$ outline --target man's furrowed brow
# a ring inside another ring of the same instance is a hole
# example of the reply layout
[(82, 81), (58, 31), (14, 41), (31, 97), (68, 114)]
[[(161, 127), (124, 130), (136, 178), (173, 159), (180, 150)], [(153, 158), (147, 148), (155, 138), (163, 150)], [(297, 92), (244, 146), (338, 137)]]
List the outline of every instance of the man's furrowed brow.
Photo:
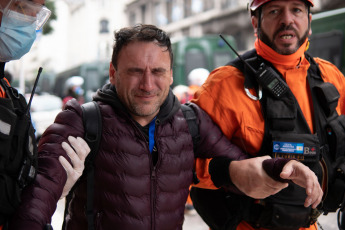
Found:
[(162, 67), (157, 67), (159, 68), (154, 68), (153, 67), (152, 72), (158, 72), (156, 73), (160, 72), (158, 73), (163, 73), (167, 71), (168, 70)]
[(132, 73), (137, 72), (144, 72), (144, 69), (137, 67), (131, 67), (127, 69), (127, 71)]

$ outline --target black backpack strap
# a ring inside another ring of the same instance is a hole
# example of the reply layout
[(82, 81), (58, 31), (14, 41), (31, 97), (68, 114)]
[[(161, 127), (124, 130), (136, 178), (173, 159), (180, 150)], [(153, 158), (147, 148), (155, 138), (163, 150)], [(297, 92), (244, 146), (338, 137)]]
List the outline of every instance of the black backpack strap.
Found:
[(98, 151), (100, 139), (101, 139), (102, 129), (102, 119), (99, 107), (97, 103), (98, 102), (93, 101), (84, 104), (81, 106), (83, 111), (83, 123), (85, 131), (85, 137), (84, 135), (85, 140), (88, 144), (91, 150), (90, 154), (87, 157), (85, 161), (85, 165), (87, 168), (89, 163), (93, 165), (93, 161)]
[(94, 159), (98, 152), (101, 137), (102, 127), (102, 120), (100, 110), (98, 104), (94, 101), (82, 104), (83, 116), (83, 120), (85, 132), (85, 137), (84, 135), (85, 140), (88, 144), (91, 150), (91, 151), (85, 161), (85, 168), (84, 170), (87, 176), (87, 203), (86, 208), (87, 208), (86, 212), (88, 224), (88, 230), (94, 230), (94, 216), (93, 212), (94, 196)]
[(193, 150), (195, 151), (197, 144), (200, 138), (199, 132), (199, 128), (197, 123), (197, 119), (196, 115), (194, 111), (189, 105), (189, 103), (185, 103), (187, 104), (181, 104), (181, 109), (187, 122), (190, 134), (191, 134), (193, 142)]
[[(190, 134), (191, 134), (193, 142), (193, 151), (195, 152), (196, 147), (200, 139), (199, 131), (199, 127), (197, 121), (197, 117), (194, 111), (189, 105), (189, 103), (185, 103), (187, 104), (181, 104), (181, 109), (187, 122)], [(196, 174), (195, 169), (193, 169), (193, 182), (194, 184), (198, 184), (200, 182)]]
[[(82, 177), (86, 177), (87, 183), (87, 199), (86, 212), (88, 224), (88, 229), (94, 229), (93, 205), (94, 193), (94, 160), (99, 148), (102, 130), (102, 119), (100, 111), (98, 104), (94, 101), (83, 104), (81, 107), (83, 112), (83, 122), (85, 133), (84, 138), (91, 150), (84, 163), (85, 167)], [(78, 181), (72, 188), (69, 193), (66, 197), (64, 217), (64, 221), (61, 229), (65, 229), (66, 219), (68, 212), (68, 207), (74, 191), (78, 184)]]

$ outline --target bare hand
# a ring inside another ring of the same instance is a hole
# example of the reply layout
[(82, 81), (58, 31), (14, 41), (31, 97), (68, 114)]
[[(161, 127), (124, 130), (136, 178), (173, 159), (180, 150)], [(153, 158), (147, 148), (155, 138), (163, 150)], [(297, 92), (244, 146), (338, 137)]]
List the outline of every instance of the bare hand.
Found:
[(84, 169), (84, 162), (86, 158), (90, 151), (90, 149), (87, 143), (83, 139), (79, 137), (76, 138), (69, 135), (68, 140), (70, 142), (71, 146), (68, 143), (64, 142), (62, 143), (62, 147), (66, 152), (70, 159), (72, 163), (72, 165), (62, 156), (59, 157), (59, 160), (62, 165), (66, 171), (67, 175), (67, 180), (65, 185), (63, 189), (63, 192), (60, 198), (60, 199), (65, 197), (69, 192), (75, 183), (79, 178), (82, 174)]
[(288, 186), (288, 183), (283, 183), (276, 181), (269, 176), (264, 170), (262, 166), (263, 161), (271, 158), (268, 156), (261, 157), (257, 157), (238, 161), (231, 161), (229, 168), (230, 177), (235, 186), (245, 194), (250, 197), (257, 199), (263, 199), (269, 196), (273, 195), (277, 193)]
[(307, 197), (305, 201), (304, 206), (307, 207), (311, 205), (315, 209), (322, 199), (323, 193), (322, 189), (314, 172), (306, 166), (300, 162), (293, 160), (291, 161), (290, 161), (284, 166), (282, 171), (280, 175), (281, 178), (290, 180), (296, 184), (306, 189), (306, 191)]

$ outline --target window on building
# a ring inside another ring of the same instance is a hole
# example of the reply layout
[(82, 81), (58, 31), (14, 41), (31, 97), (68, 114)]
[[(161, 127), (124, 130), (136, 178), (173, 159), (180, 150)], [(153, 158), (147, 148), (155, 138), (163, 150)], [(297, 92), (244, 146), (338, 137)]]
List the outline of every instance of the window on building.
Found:
[(144, 24), (146, 20), (145, 21), (146, 9), (146, 5), (141, 5), (140, 10), (141, 8), (141, 23), (143, 23)]
[(193, 0), (185, 0), (184, 9), (184, 17), (186, 18), (191, 16), (191, 5), (192, 7), (191, 2)]
[(196, 14), (203, 12), (204, 5), (203, 4), (203, 0), (192, 0), (191, 5), (191, 10), (193, 15)]
[(100, 22), (100, 31), (101, 35), (103, 33), (109, 33), (109, 27), (108, 29), (109, 23), (110, 22), (106, 19), (102, 19)]
[(163, 5), (164, 5), (163, 2), (157, 2), (159, 3), (155, 3), (154, 7), (155, 17), (155, 21), (157, 26), (159, 26), (166, 25), (168, 22), (166, 14), (165, 16), (165, 11)]
[(209, 10), (214, 9), (215, 5), (213, 0), (204, 0), (204, 9), (205, 11)]
[(167, 19), (168, 23), (171, 23), (173, 21), (172, 18), (172, 9), (173, 1), (171, 0), (166, 0), (166, 6), (167, 10), (166, 8), (167, 15)]
[(212, 0), (187, 0), (185, 1), (185, 5), (184, 7), (185, 17), (190, 17), (188, 16), (199, 14), (208, 10), (210, 10), (214, 8), (214, 1)]
[(183, 0), (172, 0), (172, 13), (171, 11), (172, 22), (178, 21), (182, 19), (183, 19), (184, 4)]
[(130, 12), (129, 15), (129, 24), (131, 25), (135, 25), (136, 23), (136, 16), (134, 12)]
[(239, 5), (238, 0), (222, 0), (221, 4), (222, 6), (222, 8), (230, 8), (237, 7)]

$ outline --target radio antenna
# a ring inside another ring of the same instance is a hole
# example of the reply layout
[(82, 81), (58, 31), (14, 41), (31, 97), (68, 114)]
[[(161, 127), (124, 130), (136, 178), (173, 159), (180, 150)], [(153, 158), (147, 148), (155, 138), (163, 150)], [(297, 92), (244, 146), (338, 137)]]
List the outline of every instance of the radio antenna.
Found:
[(231, 49), (244, 64), (255, 74), (257, 73), (254, 68), (247, 63), (237, 52), (229, 43), (221, 34), (219, 35), (222, 39)]
[(29, 111), (30, 111), (31, 105), (32, 100), (35, 93), (39, 78), (43, 69), (42, 67), (39, 67), (38, 73), (33, 87), (30, 97), (30, 100), (29, 100), (25, 114), (28, 115)]

